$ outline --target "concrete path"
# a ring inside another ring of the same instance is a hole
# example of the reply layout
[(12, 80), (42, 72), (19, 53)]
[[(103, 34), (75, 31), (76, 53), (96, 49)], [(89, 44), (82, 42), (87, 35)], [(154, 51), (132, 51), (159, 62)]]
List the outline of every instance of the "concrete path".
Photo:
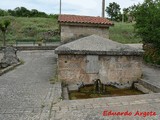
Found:
[[(54, 85), (50, 84), (50, 78), (54, 77), (56, 66), (56, 57), (54, 53), (54, 51), (30, 51), (28, 52), (19, 52), (18, 55), (23, 61), (25, 61), (24, 65), (22, 65), (18, 67), (14, 70), (0, 77), (0, 120), (37, 120), (41, 119), (43, 120), (43, 116), (44, 108), (46, 108), (47, 104), (51, 104), (55, 97), (53, 91), (56, 91), (56, 84)], [(50, 106), (48, 106), (48, 109), (50, 109)]]

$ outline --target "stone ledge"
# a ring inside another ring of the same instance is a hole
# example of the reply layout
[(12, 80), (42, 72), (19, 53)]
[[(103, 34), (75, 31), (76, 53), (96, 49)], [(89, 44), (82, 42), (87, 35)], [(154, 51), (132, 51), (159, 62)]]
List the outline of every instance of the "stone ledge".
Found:
[(144, 52), (142, 51), (94, 51), (80, 50), (55, 50), (55, 53), (58, 54), (71, 54), (86, 55), (106, 55), (113, 56), (115, 55), (120, 56), (118, 55), (122, 56), (120, 55), (133, 56), (142, 56)]
[(146, 88), (142, 85), (138, 83), (134, 83), (134, 87), (139, 90), (146, 94), (154, 93), (154, 92)]
[(146, 79), (142, 79), (138, 82), (146, 88), (156, 93), (160, 93), (160, 87), (156, 85), (155, 85), (149, 81), (145, 80)]
[[(57, 45), (55, 46), (15, 46), (16, 49), (21, 51), (24, 50), (54, 50), (59, 46)], [(1, 51), (4, 47), (1, 47), (0, 50)]]
[(22, 64), (22, 62), (18, 62), (20, 63), (14, 64), (8, 67), (1, 70), (0, 71), (0, 76), (1, 76), (6, 73), (12, 70), (16, 67)]

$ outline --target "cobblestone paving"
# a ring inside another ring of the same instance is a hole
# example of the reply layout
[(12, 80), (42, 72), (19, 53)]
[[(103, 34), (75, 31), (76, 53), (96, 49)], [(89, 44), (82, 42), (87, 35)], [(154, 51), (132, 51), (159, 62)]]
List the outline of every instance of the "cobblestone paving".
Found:
[(0, 78), (0, 120), (39, 120), (37, 119), (45, 120), (44, 117), (46, 118), (49, 117), (49, 112), (48, 112), (51, 108), (52, 101), (58, 99), (56, 95), (54, 94), (60, 94), (60, 90), (55, 90), (61, 85), (59, 84), (53, 84), (55, 85), (50, 84), (49, 79), (54, 76), (55, 71), (56, 67), (56, 57), (54, 53), (54, 51), (28, 51), (24, 52), (19, 52), (18, 55), (25, 63), (6, 74), (2, 75)]

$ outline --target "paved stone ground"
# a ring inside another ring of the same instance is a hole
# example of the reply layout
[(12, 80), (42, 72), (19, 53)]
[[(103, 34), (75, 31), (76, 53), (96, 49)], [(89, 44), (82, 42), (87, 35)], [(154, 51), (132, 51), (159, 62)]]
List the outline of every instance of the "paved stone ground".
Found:
[(47, 118), (49, 117), (49, 112), (52, 102), (58, 100), (58, 96), (56, 96), (56, 94), (60, 94), (60, 84), (55, 84), (53, 85), (49, 83), (50, 78), (54, 76), (56, 64), (56, 57), (54, 53), (54, 51), (31, 51), (27, 52), (19, 52), (18, 54), (19, 58), (23, 59), (25, 61), (24, 65), (22, 65), (18, 67), (14, 70), (9, 72), (10, 73), (5, 74), (0, 77), (0, 120), (35, 120), (39, 119), (44, 120), (44, 117)]
[[(59, 103), (52, 107), (52, 119), (50, 120), (160, 120), (160, 94), (158, 93), (156, 94), (141, 95), (135, 96), (113, 97), (105, 98), (92, 99), (84, 100), (63, 100), (65, 101)], [(109, 111), (118, 112), (125, 112), (127, 111), (132, 113), (132, 115), (130, 116), (108, 116), (103, 116), (103, 111), (105, 111), (105, 110)], [(156, 116), (149, 116), (143, 117), (145, 116), (141, 115), (134, 116), (137, 111), (142, 112), (151, 112), (151, 111), (156, 113)]]

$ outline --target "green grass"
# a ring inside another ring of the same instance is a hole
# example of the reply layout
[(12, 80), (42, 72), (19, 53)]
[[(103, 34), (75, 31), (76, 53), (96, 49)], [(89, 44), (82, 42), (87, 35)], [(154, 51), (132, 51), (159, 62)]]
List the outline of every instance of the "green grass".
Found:
[(134, 28), (134, 23), (124, 23), (118, 22), (117, 24), (117, 21), (113, 27), (110, 27), (109, 31), (110, 33), (109, 35), (110, 39), (118, 42), (127, 44), (128, 43), (140, 43), (141, 41), (141, 39), (135, 35)]
[[(8, 16), (10, 17), (6, 17), (11, 20), (11, 24), (8, 29), (7, 35), (6, 36), (8, 45), (9, 44), (14, 44), (16, 39), (25, 39), (23, 38), (28, 39), (26, 38), (31, 39), (31, 38), (34, 39), (39, 39), (39, 33), (45, 32), (50, 30), (53, 31), (59, 28), (58, 27), (57, 19), (53, 18), (42, 18), (38, 17), (34, 18), (20, 17), (14, 17)], [(0, 44), (2, 44), (2, 34), (0, 30)], [(4, 19), (4, 17), (0, 17), (0, 19)]]

